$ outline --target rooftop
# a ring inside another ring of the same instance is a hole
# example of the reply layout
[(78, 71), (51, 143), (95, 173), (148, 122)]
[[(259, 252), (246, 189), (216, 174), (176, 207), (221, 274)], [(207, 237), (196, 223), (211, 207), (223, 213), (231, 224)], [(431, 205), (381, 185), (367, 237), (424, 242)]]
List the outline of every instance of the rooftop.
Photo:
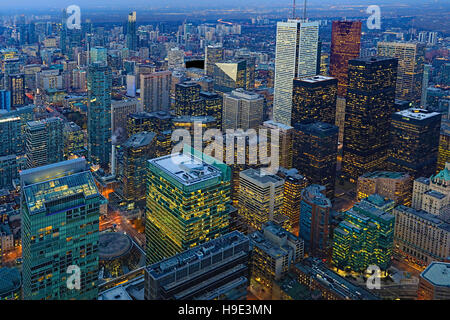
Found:
[(11, 268), (3, 267), (5, 268), (0, 268), (0, 297), (1, 299), (2, 295), (7, 295), (16, 290), (19, 290), (21, 285), (21, 276), (19, 271), (15, 268)]
[(410, 176), (406, 173), (402, 172), (379, 171), (374, 171), (376, 172), (368, 172), (362, 175), (360, 178), (374, 178), (372, 179), (379, 178), (396, 179), (400, 179), (407, 178)]
[(280, 177), (276, 175), (268, 174), (264, 174), (264, 170), (251, 168), (240, 172), (239, 175), (241, 177), (252, 180), (257, 183), (266, 185), (267, 184), (274, 184), (278, 185), (283, 184), (284, 180)]
[(123, 145), (126, 148), (138, 148), (149, 145), (153, 140), (156, 135), (156, 133), (143, 131), (136, 134), (135, 134), (128, 139)]
[(331, 208), (332, 205), (330, 199), (327, 198), (323, 193), (326, 189), (325, 187), (320, 185), (314, 184), (312, 184), (302, 190), (302, 199), (304, 199), (309, 202), (319, 206), (327, 208)]
[(432, 262), (421, 274), (420, 276), (430, 282), (436, 286), (442, 287), (446, 287), (450, 288), (450, 263), (438, 262)]
[(396, 114), (406, 118), (418, 120), (422, 120), (427, 119), (438, 116), (440, 116), (440, 113), (436, 112), (429, 111), (424, 109), (413, 108), (409, 108), (398, 112)]
[(316, 75), (316, 76), (306, 78), (296, 79), (297, 80), (302, 82), (313, 83), (320, 83), (325, 81), (336, 80), (337, 82), (337, 79), (333, 77), (324, 76), (320, 75)]

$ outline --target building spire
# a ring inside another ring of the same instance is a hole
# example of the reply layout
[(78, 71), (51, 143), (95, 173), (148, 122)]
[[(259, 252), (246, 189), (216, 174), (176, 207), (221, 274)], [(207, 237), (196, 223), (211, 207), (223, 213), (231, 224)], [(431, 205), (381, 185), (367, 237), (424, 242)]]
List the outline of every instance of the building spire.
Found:
[(306, 21), (307, 17), (307, 9), (306, 11), (307, 5), (307, 0), (304, 0), (303, 16), (303, 20)]

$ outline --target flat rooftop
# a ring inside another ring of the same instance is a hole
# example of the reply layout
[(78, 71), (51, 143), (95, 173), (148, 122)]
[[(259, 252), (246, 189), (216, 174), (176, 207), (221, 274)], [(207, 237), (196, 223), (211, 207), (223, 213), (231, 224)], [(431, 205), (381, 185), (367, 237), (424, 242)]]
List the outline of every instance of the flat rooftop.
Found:
[(396, 114), (410, 119), (421, 120), (428, 119), (433, 117), (440, 116), (440, 113), (436, 112), (429, 111), (427, 110), (414, 108), (410, 108), (410, 109), (403, 110), (396, 113)]
[(268, 174), (264, 174), (264, 171), (260, 169), (256, 169), (250, 168), (239, 173), (239, 176), (242, 177), (248, 178), (252, 180), (261, 184), (283, 184), (284, 180), (280, 177), (276, 175)]
[(316, 76), (305, 78), (296, 79), (297, 81), (311, 83), (318, 83), (326, 81), (335, 80), (337, 79), (333, 77), (324, 76), (320, 75), (316, 75)]
[(169, 155), (154, 159), (148, 160), (152, 165), (160, 169), (176, 180), (184, 185), (191, 185), (215, 178), (221, 177), (221, 171), (212, 165), (208, 164), (193, 156), (181, 153), (174, 155)]
[(379, 178), (396, 179), (400, 179), (407, 178), (410, 176), (406, 173), (400, 172), (380, 171), (377, 171), (373, 172), (369, 172), (364, 174), (359, 178), (374, 178), (372, 179)]
[(125, 142), (123, 146), (126, 148), (137, 148), (149, 145), (153, 140), (156, 135), (156, 133), (143, 131), (133, 135)]
[(421, 273), (421, 277), (425, 279), (436, 286), (442, 287), (446, 287), (450, 288), (450, 263), (438, 262), (433, 262)]

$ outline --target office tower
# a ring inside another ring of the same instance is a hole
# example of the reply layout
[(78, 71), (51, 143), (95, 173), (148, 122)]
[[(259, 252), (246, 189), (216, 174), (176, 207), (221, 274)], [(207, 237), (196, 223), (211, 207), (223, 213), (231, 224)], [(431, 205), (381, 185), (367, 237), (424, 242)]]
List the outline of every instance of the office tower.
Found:
[(181, 83), (175, 85), (175, 115), (179, 116), (186, 115), (190, 115), (199, 116), (204, 115), (204, 102), (200, 96), (201, 86), (193, 81), (189, 81)]
[(213, 76), (214, 74), (215, 63), (220, 62), (224, 59), (224, 50), (221, 44), (216, 44), (218, 45), (210, 45), (206, 47), (205, 48), (205, 72), (207, 76)]
[(168, 70), (173, 70), (179, 68), (184, 68), (185, 66), (185, 55), (184, 51), (179, 49), (180, 48), (172, 48), (167, 52), (168, 64)]
[(226, 165), (208, 157), (193, 149), (185, 148), (184, 152), (177, 155), (171, 155), (148, 160), (146, 222), (146, 248), (147, 264), (154, 263), (213, 239), (220, 237), (228, 232), (229, 224), (230, 196), (230, 185), (231, 175), (230, 168)]
[(416, 105), (420, 105), (422, 82), (424, 69), (425, 47), (423, 44), (419, 43), (387, 42), (378, 42), (378, 55), (381, 56), (396, 58), (398, 59), (398, 66), (396, 86), (396, 98), (413, 102)]
[(450, 250), (450, 225), (437, 217), (422, 210), (418, 210), (400, 205), (393, 210), (395, 217), (395, 253), (402, 258), (414, 264), (424, 267), (428, 265), (433, 261), (443, 261), (448, 258)]
[[(22, 198), (21, 199), (23, 262), (23, 296), (25, 300), (58, 300), (81, 299), (92, 300), (97, 299), (98, 291), (97, 283), (98, 279), (98, 242), (100, 206), (105, 200), (99, 193), (86, 161), (82, 158), (78, 158), (20, 172)], [(73, 266), (80, 268), (80, 290), (69, 289), (67, 283), (68, 277), (74, 273)]]
[(0, 90), (0, 110), (12, 111), (11, 110), (11, 91), (4, 90)]
[(102, 63), (106, 65), (108, 63), (107, 56), (107, 49), (103, 47), (97, 46), (91, 48), (89, 53), (90, 55), (90, 63), (98, 63), (96, 62)]
[(18, 116), (8, 116), (4, 118), (0, 118), (0, 156), (5, 156), (15, 154), (23, 153), (23, 144), (21, 141), (23, 140), (22, 133), (22, 119)]
[(325, 195), (327, 189), (323, 186), (313, 184), (303, 189), (301, 196), (299, 231), (299, 236), (304, 240), (305, 252), (310, 256), (317, 257), (323, 259), (329, 260), (330, 256), (330, 245), (329, 241), (330, 225), (330, 213), (332, 205), (330, 200)]
[(26, 139), (25, 149), (27, 161), (27, 168), (32, 168), (63, 161), (64, 157), (64, 137), (63, 133), (64, 123), (61, 118), (54, 117), (37, 121), (27, 122), (25, 133), (25, 141)]
[(251, 250), (249, 239), (237, 230), (178, 254), (171, 258), (153, 264), (145, 268), (145, 300), (245, 300), (247, 296), (247, 289), (249, 282), (249, 272), (248, 268)]
[(222, 125), (223, 100), (223, 98), (218, 94), (213, 92), (209, 92), (201, 91), (200, 94), (200, 98), (203, 99), (204, 103), (204, 115), (214, 117), (216, 120), (216, 128), (220, 129)]
[(392, 114), (390, 137), (390, 142), (389, 155), (386, 163), (391, 171), (403, 171), (408, 172), (415, 177), (424, 176), (429, 176), (436, 172), (440, 133), (441, 114), (421, 109), (414, 109), (412, 108)]
[(345, 118), (345, 125), (343, 147), (343, 163), (342, 170), (343, 176), (351, 182), (356, 182), (357, 178), (366, 172), (375, 171), (383, 166), (388, 154), (390, 119), (395, 99), (395, 85), (397, 70), (397, 59), (378, 57), (369, 57), (349, 61), (349, 84), (347, 92)]
[[(19, 168), (15, 154), (11, 154), (13, 155), (0, 156), (0, 189), (13, 189), (13, 180), (18, 179), (18, 168)], [(1, 242), (0, 244), (0, 256), (1, 254)]]
[(334, 197), (338, 143), (338, 128), (334, 125), (321, 122), (312, 122), (310, 123), (297, 124), (295, 127), (293, 153), (293, 166), (312, 183), (321, 185), (326, 187), (326, 196), (332, 200)]
[(155, 141), (156, 134), (152, 132), (144, 132), (146, 131), (132, 135), (123, 145), (123, 195), (126, 200), (130, 202), (142, 202), (146, 196), (146, 185), (147, 161), (155, 156)]
[(144, 73), (140, 75), (140, 91), (143, 108), (144, 111), (149, 112), (164, 110), (162, 111), (168, 111), (170, 104), (170, 98), (169, 100), (170, 91), (171, 71), (160, 71), (148, 74)]
[(413, 184), (412, 207), (417, 210), (422, 210), (427, 212), (436, 216), (441, 216), (445, 214), (445, 209), (450, 203), (450, 162), (447, 162), (445, 168), (435, 175), (433, 175), (429, 178), (421, 177), (415, 180)]
[(293, 80), (293, 89), (291, 122), (294, 126), (297, 123), (310, 120), (323, 122), (335, 125), (336, 111), (337, 85), (338, 83), (337, 79), (323, 76), (315, 76), (310, 78), (296, 79)]
[(332, 26), (332, 33), (331, 48), (329, 72), (330, 76), (337, 78), (338, 82), (338, 97), (345, 97), (347, 92), (348, 80), (348, 64), (349, 60), (357, 59), (360, 55), (362, 21), (333, 21)]
[(432, 65), (428, 64), (425, 64), (424, 66), (422, 83), (421, 90), (421, 97), (420, 104), (421, 108), (426, 109), (427, 105), (427, 90), (429, 85), (430, 79), (432, 76)]
[(246, 80), (245, 87), (243, 87), (247, 90), (251, 90), (255, 88), (255, 75), (256, 61), (256, 57), (249, 54), (242, 54), (238, 52), (235, 56), (236, 58), (240, 59), (244, 59), (246, 62)]
[[(182, 116), (176, 117), (172, 119), (173, 127), (174, 130), (181, 129), (188, 130), (192, 138), (196, 132), (202, 132), (203, 135), (206, 130), (216, 128), (216, 118), (209, 116), (191, 116), (186, 115)], [(204, 140), (203, 143), (207, 143)]]
[(280, 168), (278, 175), (284, 179), (283, 196), (283, 205), (282, 214), (289, 218), (289, 222), (291, 229), (294, 234), (298, 235), (300, 214), (300, 208), (302, 196), (301, 193), (303, 189), (307, 187), (309, 181), (295, 169), (286, 170), (285, 168)]
[(70, 159), (71, 157), (80, 155), (85, 153), (85, 135), (83, 130), (78, 125), (73, 122), (65, 122), (63, 131), (64, 139), (64, 155), (66, 159)]
[(134, 12), (129, 13), (128, 16), (128, 21), (126, 31), (126, 44), (128, 49), (134, 51), (138, 50), (137, 49), (137, 38), (136, 17), (136, 12), (132, 11)]
[(438, 172), (444, 169), (445, 167), (445, 163), (450, 162), (450, 121), (444, 119), (441, 123), (440, 138), (438, 151), (437, 170)]
[(127, 74), (126, 79), (126, 83), (127, 91), (126, 95), (129, 97), (133, 97), (133, 99), (136, 95), (136, 75), (131, 74)]
[(87, 126), (88, 136), (88, 159), (92, 164), (100, 166), (102, 169), (107, 170), (110, 162), (111, 144), (111, 94), (112, 80), (111, 69), (107, 66), (100, 63), (94, 63), (89, 66), (88, 75), (88, 122)]
[(418, 300), (450, 300), (450, 279), (449, 275), (450, 271), (450, 263), (448, 263), (433, 261), (420, 275), (419, 279)]
[(246, 89), (247, 77), (247, 65), (246, 60), (238, 60), (234, 61), (229, 61), (219, 62), (215, 63), (214, 68), (213, 76), (214, 80), (214, 90), (222, 94), (227, 93), (235, 89), (240, 88)]
[(364, 272), (371, 265), (377, 265), (381, 270), (385, 271), (390, 267), (394, 241), (394, 232), (395, 216), (391, 213), (394, 206), (393, 200), (387, 200), (376, 194), (362, 200), (351, 209), (344, 214), (343, 221), (334, 229), (333, 244), (332, 261), (335, 266), (340, 269), (349, 269), (356, 272)]
[(359, 177), (357, 183), (357, 201), (361, 200), (373, 194), (378, 194), (384, 197), (395, 201), (396, 204), (401, 204), (407, 206), (411, 204), (412, 191), (413, 177), (407, 173), (401, 172), (376, 171), (366, 173)]
[(343, 144), (344, 135), (346, 111), (346, 99), (341, 97), (337, 97), (336, 102), (336, 118), (335, 125), (338, 126), (339, 130), (339, 136), (338, 140), (340, 144)]
[[(301, 262), (295, 265), (293, 271), (300, 283), (301, 284), (307, 287), (312, 291), (316, 291), (320, 294), (322, 299), (327, 300), (380, 300), (380, 298), (362, 286), (358, 286), (354, 282), (343, 277), (329, 268), (324, 262), (319, 259), (311, 257), (308, 257)], [(325, 282), (324, 279), (328, 279)]]
[(263, 291), (267, 294), (271, 295), (274, 281), (279, 280), (288, 273), (292, 266), (302, 260), (304, 255), (304, 245), (303, 240), (272, 222), (267, 222), (261, 229), (249, 235), (252, 249), (250, 268), (251, 275), (250, 284), (257, 293)]
[[(278, 151), (279, 149), (278, 158), (279, 156), (278, 162), (280, 167), (287, 169), (291, 169), (293, 165), (293, 148), (294, 128), (286, 125), (269, 120), (264, 122), (260, 128), (268, 130), (267, 132), (268, 140), (268, 145), (272, 146), (273, 144), (278, 145)], [(278, 130), (278, 139), (272, 139), (271, 130)], [(271, 156), (271, 147), (268, 146), (267, 154)]]
[(291, 125), (291, 117), (293, 86), (293, 80), (296, 78), (312, 77), (316, 75), (318, 43), (319, 39), (319, 26), (318, 22), (309, 22), (291, 19), (286, 22), (277, 22), (276, 49), (275, 70), (273, 112), (274, 121), (282, 123), (287, 125)]
[(127, 132), (126, 128), (127, 124), (127, 119), (128, 115), (133, 114), (141, 110), (141, 104), (139, 100), (135, 98), (127, 98), (115, 99), (113, 98), (111, 102), (111, 122), (113, 137), (121, 142), (126, 138), (126, 134)]
[(9, 91), (11, 91), (11, 108), (15, 108), (26, 105), (25, 104), (25, 98), (26, 100), (25, 91), (25, 79), (24, 74), (10, 74), (8, 78), (9, 83), (8, 86)]
[(239, 187), (238, 204), (239, 214), (245, 222), (248, 228), (248, 232), (252, 232), (256, 230), (261, 230), (264, 224), (269, 221), (273, 221), (275, 217), (282, 214), (283, 204), (283, 190), (284, 180), (278, 176), (265, 173), (260, 169), (256, 169), (250, 168), (239, 173)]
[(264, 98), (258, 94), (244, 90), (240, 88), (227, 93), (225, 93), (223, 97), (223, 105), (222, 126), (223, 130), (232, 129), (240, 129), (244, 130), (253, 129), (257, 129), (262, 124), (263, 118)]

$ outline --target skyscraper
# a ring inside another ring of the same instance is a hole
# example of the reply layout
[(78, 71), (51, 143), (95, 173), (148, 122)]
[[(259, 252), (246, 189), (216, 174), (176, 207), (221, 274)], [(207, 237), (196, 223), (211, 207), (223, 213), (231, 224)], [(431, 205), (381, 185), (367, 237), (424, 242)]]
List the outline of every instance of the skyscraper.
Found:
[(136, 51), (137, 49), (137, 41), (136, 16), (136, 12), (132, 12), (128, 14), (128, 19), (126, 31), (126, 40), (127, 48), (130, 50)]
[(293, 153), (293, 166), (312, 183), (321, 185), (326, 187), (326, 194), (328, 198), (333, 199), (334, 197), (336, 170), (337, 155), (338, 149), (338, 128), (334, 125), (321, 122), (312, 122), (295, 125)]
[(0, 156), (5, 156), (14, 154), (23, 153), (23, 149), (22, 136), (22, 119), (18, 116), (9, 116), (4, 118), (0, 118)]
[(291, 125), (291, 112), (292, 106), (293, 84), (294, 78), (300, 78), (316, 76), (318, 43), (319, 39), (319, 26), (318, 22), (309, 22), (289, 19), (287, 22), (277, 22), (277, 29), (276, 50), (275, 71), (273, 112), (274, 120), (287, 125)]
[(263, 97), (258, 94), (240, 89), (236, 89), (229, 93), (225, 93), (223, 97), (223, 107), (222, 126), (223, 130), (230, 129), (240, 129), (244, 130), (253, 129), (257, 129), (262, 124), (263, 116), (264, 101)]
[(207, 76), (213, 76), (215, 63), (222, 61), (224, 58), (224, 50), (222, 46), (223, 45), (218, 44), (216, 45), (208, 45), (205, 49), (205, 72)]
[[(41, 167), (25, 170), (20, 173), (21, 183), (22, 242), (23, 250), (23, 295), (25, 300), (58, 300), (81, 299), (93, 300), (98, 298), (98, 241), (100, 206), (105, 200), (98, 191), (91, 173), (84, 159), (79, 158)], [(80, 289), (69, 289), (68, 279), (78, 268), (80, 272)]]
[(416, 106), (420, 105), (422, 90), (422, 83), (424, 67), (425, 51), (425, 45), (421, 43), (386, 42), (378, 42), (378, 55), (381, 56), (396, 58), (398, 59), (398, 68), (396, 86), (396, 98), (413, 102)]
[(25, 136), (26, 142), (25, 149), (27, 161), (27, 168), (32, 168), (63, 161), (64, 157), (64, 137), (63, 133), (64, 123), (61, 118), (53, 117), (43, 120), (27, 122), (25, 130)]
[(441, 129), (439, 147), (438, 157), (437, 170), (438, 172), (444, 169), (445, 167), (446, 162), (450, 162), (450, 121), (448, 120), (443, 120), (441, 123)]
[(8, 87), (11, 92), (11, 108), (15, 108), (26, 105), (25, 104), (25, 79), (24, 74), (10, 74), (8, 79), (9, 81)]
[(348, 84), (348, 64), (349, 60), (356, 59), (360, 56), (362, 21), (333, 21), (332, 26), (332, 33), (331, 48), (329, 72), (331, 76), (338, 79), (338, 96), (345, 98)]
[(186, 81), (188, 82), (179, 83), (175, 85), (175, 115), (180, 116), (185, 115), (200, 116), (204, 115), (204, 102), (200, 96), (201, 86), (193, 81)]
[(148, 161), (146, 219), (146, 244), (147, 264), (155, 263), (200, 244), (219, 237), (229, 232), (230, 186), (231, 175), (230, 168), (226, 165), (208, 157), (193, 149), (190, 150), (186, 147), (183, 153), (156, 158)]
[(261, 230), (264, 224), (269, 221), (273, 221), (275, 217), (282, 214), (283, 208), (283, 189), (284, 181), (281, 177), (274, 175), (266, 174), (259, 169), (250, 168), (239, 173), (239, 191), (238, 202), (239, 214), (245, 222), (250, 233), (256, 230)]
[(424, 176), (428, 177), (436, 172), (436, 167), (438, 155), (440, 132), (441, 114), (421, 109), (408, 109), (392, 114), (390, 137), (390, 147), (388, 161), (388, 167), (394, 171), (404, 171), (408, 172), (415, 177)]
[(241, 88), (246, 89), (247, 81), (247, 64), (246, 60), (238, 60), (224, 61), (215, 63), (213, 75), (214, 79), (214, 90), (221, 93), (227, 93), (237, 88)]
[[(278, 144), (279, 158), (278, 162), (280, 167), (287, 169), (291, 169), (293, 165), (293, 148), (294, 132), (294, 128), (283, 124), (269, 120), (264, 122), (260, 128), (263, 129), (267, 129), (267, 135), (271, 145)], [(271, 130), (278, 130), (278, 139), (272, 139)], [(271, 148), (268, 148), (267, 153), (270, 154), (271, 152)]]
[(315, 76), (310, 78), (294, 79), (293, 85), (292, 118), (291, 122), (294, 126), (296, 123), (310, 120), (323, 122), (335, 125), (336, 110), (337, 88), (338, 80), (334, 78), (322, 76)]
[(112, 135), (111, 128), (111, 94), (112, 80), (111, 69), (99, 61), (90, 65), (88, 71), (88, 122), (87, 126), (88, 136), (88, 158), (91, 163), (99, 166), (107, 171), (110, 162), (111, 144), (111, 139)]
[(300, 214), (299, 229), (299, 235), (304, 241), (305, 251), (310, 256), (329, 260), (331, 251), (329, 245), (330, 221), (331, 202), (325, 195), (327, 189), (323, 186), (313, 184), (303, 189), (301, 196)]
[(381, 57), (368, 57), (349, 61), (349, 83), (347, 94), (343, 151), (343, 161), (342, 172), (345, 177), (352, 182), (356, 182), (357, 178), (366, 172), (375, 171), (381, 167), (385, 161), (388, 153), (390, 120), (395, 100), (395, 88), (397, 69), (397, 59)]
[(385, 199), (378, 195), (372, 195), (358, 203), (351, 209), (344, 214), (344, 219), (334, 231), (332, 261), (335, 266), (341, 269), (348, 268), (356, 272), (364, 272), (371, 265), (377, 265), (381, 270), (386, 271), (390, 266), (393, 252), (395, 216), (391, 213), (394, 206), (394, 201)]
[(140, 75), (140, 91), (143, 108), (143, 110), (147, 112), (161, 111), (168, 111), (170, 104), (170, 93), (171, 71), (158, 71), (160, 72), (148, 73), (144, 73)]

